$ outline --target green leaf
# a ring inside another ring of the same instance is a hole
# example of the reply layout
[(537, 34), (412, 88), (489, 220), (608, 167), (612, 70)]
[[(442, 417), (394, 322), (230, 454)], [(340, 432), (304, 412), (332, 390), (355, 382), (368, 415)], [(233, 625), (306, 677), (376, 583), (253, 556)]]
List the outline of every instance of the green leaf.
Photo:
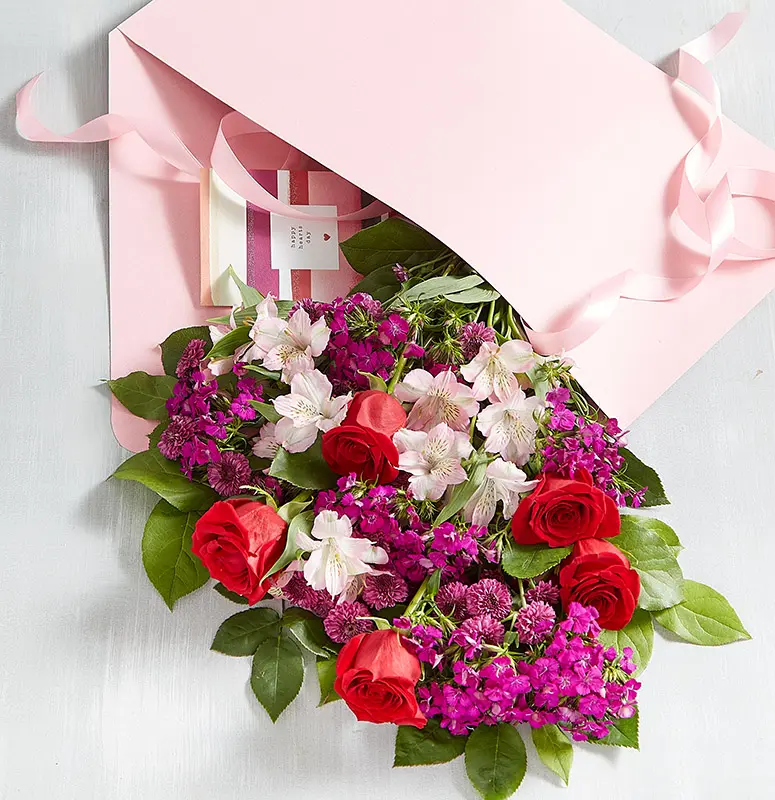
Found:
[(466, 745), (465, 754), (466, 771), (473, 786), (485, 800), (506, 800), (519, 788), (526, 772), (527, 762), (524, 742), (515, 727), (505, 722), (493, 726), (481, 725), (472, 732)]
[(289, 564), (294, 560), (298, 547), (296, 540), (297, 535), (299, 531), (309, 534), (312, 528), (315, 516), (313, 510), (296, 514), (290, 521), (287, 533), (285, 547), (283, 552), (279, 558), (262, 578), (262, 583), (268, 578), (285, 568)]
[(245, 307), (255, 306), (264, 300), (262, 293), (256, 289), (245, 284), (237, 274), (231, 265), (228, 268), (228, 273), (240, 292), (242, 302)]
[(556, 566), (571, 553), (572, 547), (549, 548), (544, 545), (521, 545), (510, 542), (504, 546), (502, 557), (502, 569), (513, 577), (524, 579), (535, 577), (542, 574)]
[(264, 607), (250, 609), (236, 614), (224, 621), (218, 630), (211, 646), (212, 650), (232, 656), (252, 656), (263, 641), (271, 637), (276, 638), (279, 634), (279, 615), (273, 609)]
[(260, 377), (268, 380), (279, 381), (281, 376), (281, 372), (267, 370), (260, 366), (253, 364), (244, 364), (244, 369), (245, 369), (256, 374)]
[(560, 777), (566, 786), (568, 785), (570, 773), (573, 761), (573, 747), (567, 736), (557, 725), (549, 724), (537, 729), (532, 729), (532, 738), (538, 755), (542, 762), (553, 772)]
[(633, 651), (632, 659), (638, 668), (634, 674), (638, 675), (646, 668), (652, 655), (654, 634), (653, 625), (650, 612), (640, 609), (636, 609), (630, 622), (623, 629), (615, 631), (602, 630), (598, 638), (605, 647), (613, 647), (621, 654), (624, 647), (630, 647)]
[(141, 371), (136, 371), (122, 378), (107, 381), (109, 387), (116, 398), (134, 415), (149, 420), (162, 420), (167, 418), (166, 402), (172, 395), (177, 379), (170, 376), (153, 376)]
[(477, 286), (473, 288), (449, 294), (444, 295), (446, 300), (460, 304), (467, 305), (473, 305), (481, 303), (488, 303), (498, 299), (501, 297), (500, 293), (493, 289), (482, 288)]
[(727, 600), (719, 593), (709, 586), (687, 579), (684, 583), (684, 599), (680, 604), (654, 614), (655, 620), (661, 625), (686, 641), (698, 645), (714, 646), (751, 638), (738, 616)]
[(329, 638), (325, 632), (322, 620), (310, 612), (300, 608), (294, 607), (286, 610), (281, 621), (282, 626), (291, 632), (295, 638), (302, 646), (315, 655), (324, 658), (329, 658), (338, 651), (336, 646)]
[(165, 431), (169, 424), (169, 419), (165, 419), (160, 422), (151, 432), (148, 436), (149, 444), (149, 448), (153, 449), (157, 448), (162, 434)]
[(171, 611), (177, 600), (203, 586), (210, 578), (208, 571), (191, 550), (192, 533), (200, 514), (180, 511), (161, 499), (153, 509), (146, 524), (142, 541), (142, 559), (145, 570), (150, 580)]
[(676, 557), (684, 549), (675, 531), (668, 525), (660, 520), (653, 518), (644, 516), (623, 514), (621, 517), (621, 533), (628, 533), (645, 529), (650, 530), (658, 535)]
[(625, 459), (626, 467), (626, 476), (636, 489), (648, 487), (642, 503), (642, 507), (651, 507), (665, 505), (671, 503), (666, 495), (661, 481), (655, 470), (647, 465), (626, 448), (619, 448), (619, 454)]
[(320, 689), (320, 700), (318, 706), (319, 707), (341, 699), (334, 689), (334, 685), (336, 678), (336, 658), (317, 659), (316, 665)]
[(384, 266), (376, 269), (367, 275), (357, 284), (350, 290), (349, 295), (353, 295), (357, 293), (364, 293), (368, 294), (384, 303), (386, 303), (398, 294), (401, 287), (400, 283), (395, 275), (391, 266)]
[(304, 511), (311, 504), (312, 500), (308, 493), (304, 493), (278, 508), (278, 514), (286, 523), (290, 523), (293, 519)]
[(446, 763), (453, 760), (463, 754), (466, 748), (467, 736), (450, 734), (446, 729), (442, 728), (435, 719), (429, 719), (423, 730), (412, 726), (398, 726), (395, 743), (394, 767), (416, 766)]
[(255, 401), (250, 401), (250, 405), (264, 417), (269, 423), (276, 423), (281, 419), (281, 415), (276, 410), (272, 404), (271, 404), (253, 400)]
[(462, 510), (471, 498), (484, 479), (487, 465), (487, 461), (478, 461), (473, 466), (466, 481), (454, 487), (449, 500), (440, 511), (434, 522), (435, 527), (450, 519)]
[(367, 275), (380, 267), (391, 267), (398, 263), (406, 267), (412, 267), (435, 259), (450, 251), (442, 243), (421, 228), (398, 218), (391, 218), (360, 231), (340, 245), (341, 249), (350, 265), (362, 275)]
[(384, 392), (388, 391), (387, 383), (380, 377), (371, 373), (359, 371), (359, 374), (367, 378), (369, 383), (369, 389)]
[(483, 283), (483, 278), (477, 275), (470, 275), (463, 277), (442, 276), (430, 278), (415, 285), (405, 291), (404, 296), (406, 300), (411, 301), (428, 300), (439, 296), (459, 293)]
[(196, 326), (182, 329), (175, 331), (160, 345), (163, 368), (166, 375), (175, 377), (178, 362), (187, 345), (194, 339), (199, 339), (205, 341), (205, 353), (212, 347), (212, 343), (209, 328), (205, 326)]
[(334, 488), (338, 477), (329, 467), (322, 455), (321, 439), (320, 435), (315, 444), (304, 452), (291, 454), (282, 448), (278, 449), (270, 469), (270, 475), (276, 478), (285, 480), (300, 488), (318, 490)]
[(229, 590), (220, 582), (213, 586), (215, 591), (225, 598), (239, 605), (249, 605), (248, 599)]
[(627, 555), (633, 568), (638, 572), (641, 582), (641, 591), (638, 603), (639, 607), (651, 611), (656, 611), (673, 606), (682, 601), (683, 574), (676, 558), (671, 549), (649, 524), (641, 524), (645, 517), (629, 516), (622, 533), (609, 541)]
[(207, 354), (206, 359), (219, 359), (232, 356), (237, 348), (250, 342), (250, 329), (247, 325), (242, 325), (228, 332), (217, 342), (213, 346)]
[(158, 450), (148, 450), (133, 455), (117, 468), (112, 477), (122, 480), (136, 481), (146, 486), (180, 511), (201, 511), (210, 507), (218, 498), (215, 492), (209, 487), (195, 481), (191, 481), (181, 473), (177, 464), (164, 458)]
[(304, 667), (302, 655), (297, 644), (281, 632), (279, 635), (264, 640), (258, 647), (253, 659), (250, 683), (256, 697), (274, 722), (297, 695), (303, 682)]
[(637, 709), (634, 716), (630, 718), (617, 720), (605, 738), (601, 739), (590, 738), (589, 743), (607, 746), (622, 747), (639, 750), (639, 713)]

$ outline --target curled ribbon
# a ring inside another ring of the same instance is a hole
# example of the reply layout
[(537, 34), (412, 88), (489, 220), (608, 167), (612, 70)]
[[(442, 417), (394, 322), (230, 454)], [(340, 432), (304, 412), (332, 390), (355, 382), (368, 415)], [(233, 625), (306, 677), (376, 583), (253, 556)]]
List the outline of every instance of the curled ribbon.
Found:
[[(40, 73), (19, 90), (16, 97), (17, 114), (16, 123), (19, 134), (30, 141), (56, 143), (91, 143), (109, 141), (133, 132), (140, 136), (153, 151), (168, 163), (182, 172), (199, 178), (203, 165), (174, 131), (151, 120), (110, 113), (91, 120), (69, 134), (59, 135), (46, 128), (38, 119), (32, 107), (32, 94), (35, 86), (41, 77)], [(225, 114), (220, 123), (210, 156), (210, 166), (229, 187), (245, 200), (264, 211), (298, 219), (352, 221), (374, 218), (388, 212), (389, 208), (378, 200), (357, 211), (340, 215), (310, 213), (281, 201), (258, 183), (232, 147), (232, 142), (238, 137), (259, 134), (273, 134), (235, 111)], [(289, 146), (290, 153), (284, 164), (278, 164), (277, 169), (289, 168), (289, 159), (311, 161)]]
[(548, 354), (571, 350), (586, 341), (612, 317), (621, 299), (655, 302), (672, 300), (685, 295), (694, 289), (729, 257), (751, 260), (775, 259), (775, 248), (760, 248), (737, 238), (733, 199), (738, 196), (775, 201), (775, 173), (751, 168), (734, 168), (725, 174), (704, 200), (698, 189), (720, 153), (723, 141), (720, 89), (706, 64), (732, 40), (745, 19), (745, 11), (727, 14), (713, 29), (680, 49), (676, 80), (690, 88), (710, 106), (710, 113), (706, 132), (687, 154), (681, 163), (679, 197), (670, 219), (680, 221), (707, 245), (708, 255), (702, 269), (694, 275), (652, 275), (628, 269), (603, 282), (588, 295), (567, 327), (553, 331), (526, 330), (536, 352)]

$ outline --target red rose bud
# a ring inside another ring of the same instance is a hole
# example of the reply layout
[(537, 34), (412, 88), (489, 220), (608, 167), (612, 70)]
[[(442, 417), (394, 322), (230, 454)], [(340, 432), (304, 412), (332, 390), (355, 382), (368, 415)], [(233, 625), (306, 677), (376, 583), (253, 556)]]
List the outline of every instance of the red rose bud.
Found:
[(220, 581), (227, 589), (247, 598), (252, 605), (264, 597), (268, 588), (268, 582), (261, 584), (261, 578), (281, 556), (285, 548), (287, 524), (271, 507), (250, 499), (231, 499), (215, 503), (197, 522), (192, 536), (192, 551), (201, 560), (213, 578)]
[(355, 425), (369, 428), (390, 438), (401, 428), (405, 427), (407, 417), (402, 405), (394, 396), (378, 390), (370, 390), (357, 393), (350, 404), (344, 425)]
[(615, 501), (594, 485), (590, 473), (580, 469), (575, 479), (567, 479), (554, 474), (544, 474), (533, 492), (520, 503), (512, 519), (512, 532), (515, 540), (522, 545), (545, 543), (552, 547), (566, 546), (586, 538), (610, 538), (619, 534), (621, 522)]
[(355, 635), (342, 649), (337, 659), (335, 689), (355, 715), (358, 720), (376, 723), (392, 723), (423, 728), (428, 722), (420, 711), (415, 694), (415, 688), (421, 674), (420, 661), (405, 648), (399, 634), (391, 629)]
[(566, 611), (571, 602), (595, 607), (599, 614), (598, 622), (604, 629), (619, 630), (628, 624), (637, 605), (641, 587), (639, 576), (623, 553), (611, 543), (594, 539), (586, 539), (576, 544), (572, 554), (564, 563), (559, 573), (561, 602)]
[(344, 424), (324, 433), (322, 439), (322, 454), (329, 467), (338, 474), (343, 475), (355, 473), (359, 479), (387, 484), (397, 479), (398, 452), (390, 437), (367, 427), (350, 424)]

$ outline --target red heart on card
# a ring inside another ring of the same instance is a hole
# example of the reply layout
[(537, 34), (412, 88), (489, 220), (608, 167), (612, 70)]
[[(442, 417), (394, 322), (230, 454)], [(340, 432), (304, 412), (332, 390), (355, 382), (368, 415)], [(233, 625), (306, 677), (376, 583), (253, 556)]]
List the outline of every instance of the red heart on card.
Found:
[(323, 240), (325, 241), (329, 241), (331, 237), (330, 236), (328, 233), (324, 233), (323, 236)]

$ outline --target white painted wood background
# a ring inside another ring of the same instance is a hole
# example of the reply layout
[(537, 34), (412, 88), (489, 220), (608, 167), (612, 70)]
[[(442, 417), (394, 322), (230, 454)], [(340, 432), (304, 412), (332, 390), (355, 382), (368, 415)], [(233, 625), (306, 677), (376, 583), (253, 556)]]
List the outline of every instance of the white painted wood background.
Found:
[[(107, 393), (99, 384), (108, 374), (106, 147), (33, 146), (14, 137), (13, 94), (34, 72), (49, 71), (38, 102), (45, 120), (62, 131), (106, 110), (106, 33), (144, 3), (137, 0), (0, 0), (0, 354), (0, 797), (4, 800), (245, 800), (257, 798), (392, 798), (403, 796), (472, 800), (461, 760), (442, 767), (391, 770), (393, 729), (357, 723), (342, 703), (315, 710), (316, 680), (308, 680), (299, 699), (274, 727), (248, 691), (249, 662), (208, 652), (216, 626), (236, 608), (210, 590), (186, 600), (171, 616), (142, 573), (138, 544), (152, 497), (139, 487), (104, 481), (125, 455), (110, 434)], [(519, 795), (524, 798), (770, 798), (775, 728), (772, 723), (775, 647), (772, 629), (775, 558), (775, 342), (772, 297), (760, 305), (634, 425), (633, 447), (660, 470), (674, 505), (662, 513), (688, 547), (681, 560), (687, 575), (710, 583), (731, 598), (754, 637), (752, 642), (721, 649), (694, 648), (660, 639), (642, 691), (641, 753), (580, 748), (566, 794), (531, 755), (531, 768)], [(727, 114), (770, 145), (775, 145), (775, 1), (754, 0), (749, 24), (716, 64)], [(572, 0), (572, 5), (644, 57), (657, 62), (738, 5), (730, 0)]]

